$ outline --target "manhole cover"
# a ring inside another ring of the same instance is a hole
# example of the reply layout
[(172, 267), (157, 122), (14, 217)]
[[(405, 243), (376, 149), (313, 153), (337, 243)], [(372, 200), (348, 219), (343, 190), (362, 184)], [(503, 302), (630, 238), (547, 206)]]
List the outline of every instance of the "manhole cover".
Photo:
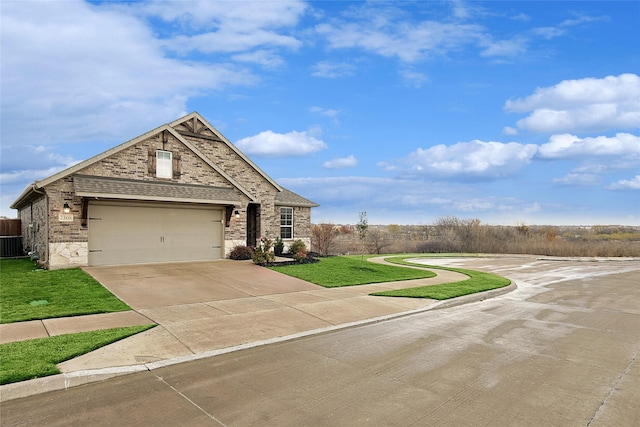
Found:
[(32, 306), (37, 306), (49, 304), (47, 300), (35, 300), (28, 303)]

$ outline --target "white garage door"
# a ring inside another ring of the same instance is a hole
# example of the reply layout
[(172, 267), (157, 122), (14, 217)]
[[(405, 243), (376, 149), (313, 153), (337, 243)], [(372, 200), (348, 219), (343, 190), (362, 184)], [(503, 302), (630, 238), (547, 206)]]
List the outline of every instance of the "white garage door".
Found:
[(89, 203), (89, 265), (108, 265), (218, 259), (223, 256), (223, 209), (213, 206), (163, 204), (125, 203), (95, 201)]

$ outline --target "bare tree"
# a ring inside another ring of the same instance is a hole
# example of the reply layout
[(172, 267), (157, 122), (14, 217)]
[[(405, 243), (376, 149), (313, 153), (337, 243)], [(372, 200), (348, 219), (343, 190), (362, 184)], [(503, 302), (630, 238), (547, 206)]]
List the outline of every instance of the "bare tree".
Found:
[(392, 239), (390, 233), (384, 231), (379, 229), (373, 229), (368, 232), (367, 241), (369, 242), (376, 254), (380, 254), (384, 248), (389, 247), (392, 243)]
[(312, 247), (322, 256), (326, 256), (330, 255), (336, 237), (339, 231), (330, 223), (313, 224), (311, 229)]

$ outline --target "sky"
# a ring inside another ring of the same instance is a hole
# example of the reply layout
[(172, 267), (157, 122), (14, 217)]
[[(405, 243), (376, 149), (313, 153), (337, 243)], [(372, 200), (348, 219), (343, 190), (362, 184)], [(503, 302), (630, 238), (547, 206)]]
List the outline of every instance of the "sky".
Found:
[(312, 211), (312, 223), (355, 224), (364, 211), (370, 224), (429, 224), (448, 216), (502, 225), (640, 225), (640, 1), (258, 1), (63, 1), (1, 0), (0, 5), (1, 140), (0, 163), (0, 216), (17, 217), (9, 205), (32, 183), (196, 110), (279, 184), (321, 205)]

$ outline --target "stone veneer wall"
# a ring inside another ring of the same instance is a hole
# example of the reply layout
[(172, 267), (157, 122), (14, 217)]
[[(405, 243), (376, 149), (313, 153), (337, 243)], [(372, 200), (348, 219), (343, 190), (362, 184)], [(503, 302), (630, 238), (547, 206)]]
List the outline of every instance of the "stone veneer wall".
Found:
[(86, 266), (88, 263), (88, 242), (61, 242), (57, 243), (49, 243), (49, 258), (48, 265), (51, 270), (56, 269), (79, 266)]
[[(48, 209), (49, 213), (47, 259), (42, 259), (49, 269), (53, 269), (84, 265), (88, 265), (88, 228), (82, 225), (82, 198), (75, 196), (73, 185), (73, 178), (70, 176), (54, 182), (45, 187), (49, 203)], [(73, 221), (60, 221), (60, 214), (63, 214), (64, 203), (68, 203), (71, 208), (69, 214), (73, 216)]]

